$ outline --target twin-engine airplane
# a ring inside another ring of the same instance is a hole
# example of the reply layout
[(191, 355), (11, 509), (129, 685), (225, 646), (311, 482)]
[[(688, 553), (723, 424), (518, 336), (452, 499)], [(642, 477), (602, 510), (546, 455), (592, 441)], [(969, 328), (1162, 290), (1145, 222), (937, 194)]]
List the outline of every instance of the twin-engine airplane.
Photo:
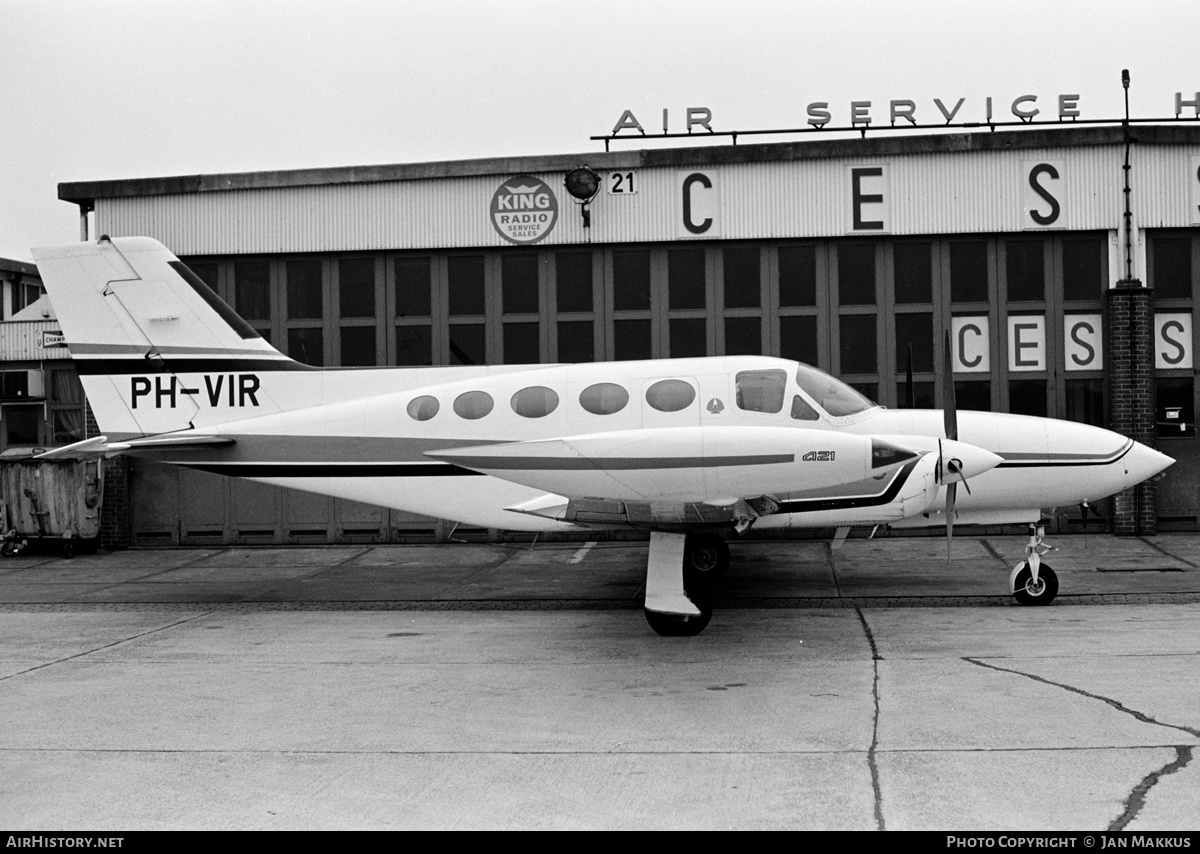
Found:
[(1099, 499), (1150, 478), (1172, 464), (1170, 457), (1107, 430), (1051, 419), (965, 411), (956, 414), (951, 396), (945, 410), (885, 410), (841, 382), (807, 365), (768, 357), (722, 357), (585, 364), (316, 370), (281, 355), (168, 250), (150, 238), (101, 239), (33, 251), (102, 435), (50, 452), (44, 456), (140, 453), (171, 463), (498, 529), (537, 532), (637, 529), (650, 532), (644, 613), (655, 631), (669, 635), (697, 635), (712, 616), (707, 580), (725, 571), (730, 558), (723, 534), (766, 529), (926, 525), (1030, 523), (1031, 541), (1010, 579), (1010, 591), (1023, 604), (1047, 604), (1057, 593), (1056, 575), (1041, 560), (1041, 509)]

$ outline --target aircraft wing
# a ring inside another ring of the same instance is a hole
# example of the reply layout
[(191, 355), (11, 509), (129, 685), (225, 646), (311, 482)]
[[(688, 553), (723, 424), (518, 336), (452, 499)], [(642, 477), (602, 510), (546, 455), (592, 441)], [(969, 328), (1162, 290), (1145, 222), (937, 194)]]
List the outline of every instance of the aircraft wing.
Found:
[[(426, 456), (576, 501), (587, 500), (726, 507), (760, 496), (848, 484), (887, 472), (921, 455), (914, 451), (873, 437), (822, 430), (798, 430), (789, 427), (699, 426), (695, 427), (635, 429), (542, 440), (473, 446), (428, 452)], [(530, 506), (517, 511), (544, 514), (546, 506)]]

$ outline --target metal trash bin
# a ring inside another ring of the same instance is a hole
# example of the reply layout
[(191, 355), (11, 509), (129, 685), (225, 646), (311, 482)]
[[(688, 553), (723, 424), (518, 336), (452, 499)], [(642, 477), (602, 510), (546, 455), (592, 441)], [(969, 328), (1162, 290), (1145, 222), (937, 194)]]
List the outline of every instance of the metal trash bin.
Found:
[(7, 556), (19, 550), (26, 542), (60, 540), (64, 556), (70, 557), (78, 540), (95, 540), (100, 534), (100, 514), (103, 490), (103, 467), (100, 459), (32, 459), (44, 449), (11, 449), (0, 455), (0, 526), (1, 551)]

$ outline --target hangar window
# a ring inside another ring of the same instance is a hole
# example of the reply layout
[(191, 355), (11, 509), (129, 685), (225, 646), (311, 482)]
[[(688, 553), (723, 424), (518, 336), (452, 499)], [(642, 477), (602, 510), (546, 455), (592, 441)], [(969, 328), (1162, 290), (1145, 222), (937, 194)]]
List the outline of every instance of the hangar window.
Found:
[(782, 410), (787, 379), (787, 374), (781, 370), (769, 370), (767, 371), (749, 371), (739, 372), (736, 376), (736, 400), (738, 408), (748, 411), (767, 413), (778, 413)]
[(373, 318), (375, 314), (375, 259), (370, 257), (341, 259), (338, 264), (339, 294), (339, 310), (341, 318), (356, 317)]
[(1191, 238), (1153, 236), (1151, 259), (1152, 267), (1152, 282), (1155, 299), (1188, 298), (1192, 296), (1191, 277)]
[(758, 308), (761, 304), (761, 261), (759, 246), (747, 246), (745, 247), (727, 247), (722, 250), (723, 270), (724, 304), (726, 308)]
[(396, 365), (401, 366), (427, 366), (433, 364), (432, 353), (432, 331), (429, 325), (401, 325), (396, 327)]
[(875, 244), (855, 242), (839, 244), (837, 250), (839, 304), (844, 305), (873, 305), (877, 303), (876, 286)]
[(817, 289), (816, 280), (816, 247), (812, 244), (798, 246), (783, 246), (778, 249), (779, 297), (781, 306), (815, 306)]
[(1021, 240), (1017, 241), (1007, 241), (1005, 246), (1006, 262), (1007, 297), (1009, 301), (1040, 301), (1045, 299), (1044, 245), (1040, 240)]
[(950, 263), (951, 299), (953, 303), (970, 302), (988, 302), (989, 284), (987, 243), (983, 241), (950, 242)]
[(815, 365), (819, 360), (817, 317), (813, 315), (784, 315), (779, 318), (780, 330), (780, 355), (784, 358)]
[(929, 303), (932, 299), (932, 265), (931, 244), (924, 242), (919, 243), (897, 243), (893, 247), (895, 298), (897, 303)]
[(672, 249), (668, 253), (668, 286), (669, 308), (674, 309), (704, 309), (706, 305), (705, 250), (701, 248)]
[(321, 261), (315, 259), (290, 261), (286, 265), (286, 283), (287, 315), (288, 319), (321, 319), (323, 315), (323, 294)]
[(615, 310), (650, 310), (651, 277), (650, 272), (650, 252), (640, 251), (616, 251), (612, 252), (614, 305)]
[(724, 319), (725, 355), (762, 355), (761, 332), (762, 320), (757, 316), (749, 317), (729, 317)]
[(483, 315), (485, 311), (485, 261), (482, 255), (452, 256), (447, 259), (448, 297), (448, 307), (450, 316), (475, 315)]
[(401, 257), (394, 260), (396, 311), (397, 317), (427, 317), (431, 315), (431, 274), (430, 259), (426, 257)]
[(450, 363), (456, 365), (478, 365), (485, 364), (487, 360), (486, 341), (486, 329), (483, 323), (455, 323), (449, 325), (449, 341)]
[(461, 417), (468, 420), (476, 420), (484, 417), (492, 411), (494, 405), (493, 398), (488, 393), (481, 391), (469, 391), (461, 394), (457, 397), (453, 405), (454, 412)]
[(440, 406), (439, 402), (434, 396), (424, 395), (411, 400), (407, 407), (407, 412), (410, 417), (418, 421), (426, 421), (431, 419), (438, 413)]
[(652, 358), (652, 328), (650, 319), (630, 319), (626, 320), (613, 320), (613, 341), (616, 360), (643, 360)]
[(702, 357), (707, 355), (707, 320), (702, 316), (692, 318), (671, 318), (668, 323), (670, 358), (679, 358)]
[(528, 418), (540, 418), (552, 413), (557, 407), (559, 403), (559, 396), (550, 388), (537, 386), (525, 388), (515, 393), (511, 399), (511, 407), (518, 415)]
[(582, 312), (593, 312), (593, 261), (591, 252), (560, 252), (555, 255), (557, 309), (559, 313), (575, 311)]
[(595, 360), (593, 321), (588, 320), (558, 321), (557, 326), (557, 335), (558, 361), (569, 363), (589, 363)]
[(270, 281), (269, 264), (265, 262), (254, 261), (234, 263), (235, 297), (236, 313), (247, 320), (267, 320), (271, 318), (270, 303)]
[(1062, 243), (1063, 285), (1065, 300), (1096, 300), (1101, 298), (1105, 287), (1102, 269), (1102, 255), (1104, 248), (1100, 238), (1082, 238), (1078, 239), (1064, 239)]
[(538, 256), (534, 254), (501, 255), (502, 304), (504, 314), (523, 313), (537, 313), (539, 309), (539, 272)]
[(692, 385), (682, 380), (674, 379), (669, 379), (656, 382), (646, 390), (646, 400), (651, 407), (659, 411), (668, 412), (680, 411), (690, 406), (695, 399), (696, 393)]
[(628, 392), (622, 386), (612, 383), (597, 383), (588, 387), (581, 392), (579, 399), (581, 407), (588, 412), (597, 415), (607, 415), (614, 414), (624, 409), (628, 402), (629, 396)]

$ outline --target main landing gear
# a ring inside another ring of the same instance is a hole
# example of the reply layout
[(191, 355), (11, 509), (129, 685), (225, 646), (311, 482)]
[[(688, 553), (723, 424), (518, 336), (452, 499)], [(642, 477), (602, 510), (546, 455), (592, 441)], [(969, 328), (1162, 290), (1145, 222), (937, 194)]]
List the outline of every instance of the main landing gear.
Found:
[(687, 535), (675, 533), (651, 532), (648, 561), (645, 608), (646, 619), (653, 630), (662, 636), (695, 636), (704, 630), (712, 617), (713, 603), (710, 585), (728, 569), (730, 557), (728, 547), (722, 539), (714, 535)]
[(1040, 522), (1029, 526), (1029, 539), (1025, 548), (1026, 560), (1016, 565), (1010, 575), (1010, 591), (1017, 602), (1022, 605), (1049, 605), (1057, 595), (1059, 586), (1057, 576), (1048, 564), (1042, 562), (1040, 557), (1054, 549), (1044, 544), (1044, 524)]

